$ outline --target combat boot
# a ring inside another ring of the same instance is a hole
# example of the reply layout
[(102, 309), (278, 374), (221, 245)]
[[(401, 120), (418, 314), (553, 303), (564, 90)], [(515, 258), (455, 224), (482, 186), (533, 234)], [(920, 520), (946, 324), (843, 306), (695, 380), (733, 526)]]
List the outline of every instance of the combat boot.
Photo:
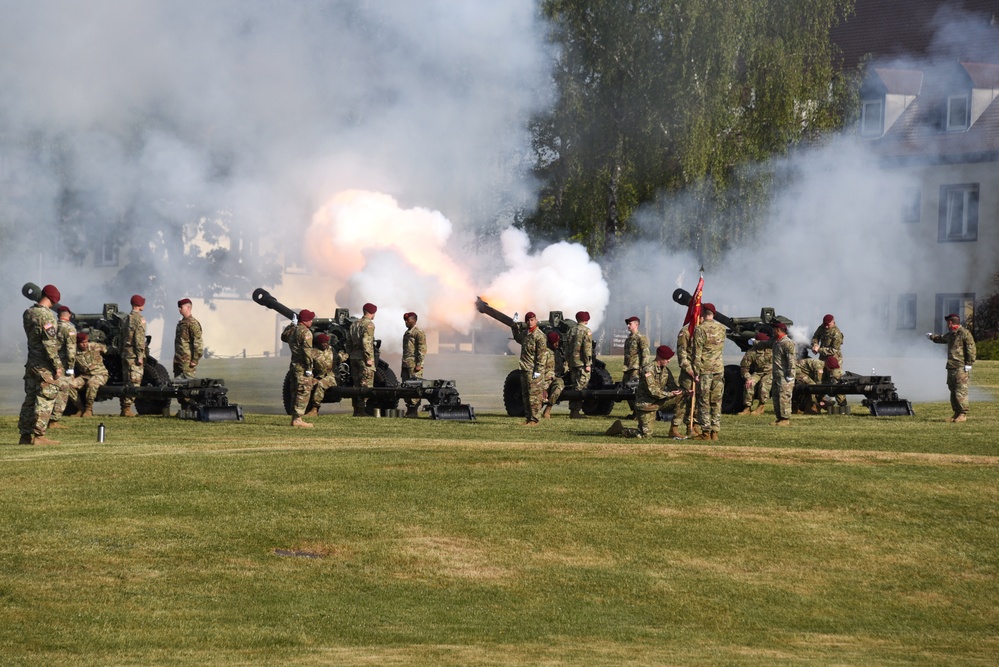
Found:
[(407, 406), (407, 410), (405, 416), (407, 418), (418, 418), (419, 408), (418, 406)]
[(60, 441), (52, 440), (48, 438), (43, 435), (39, 436), (34, 436), (32, 444), (35, 445), (53, 445), (60, 444)]
[(967, 421), (967, 417), (965, 413), (961, 413), (957, 415), (956, 415), (953, 420), (954, 423), (962, 423)]
[(790, 425), (790, 420), (788, 419), (780, 419), (776, 421), (775, 420), (774, 425), (777, 426), (785, 427)]
[(709, 441), (712, 439), (711, 432), (702, 432), (697, 435), (692, 437), (691, 440), (702, 441)]
[(313, 417), (314, 417), (318, 416), (319, 408), (315, 406), (314, 406), (305, 412), (304, 416)]
[(50, 420), (47, 425), (47, 429), (67, 429), (68, 427), (64, 425), (57, 421)]
[(540, 423), (536, 420), (526, 420), (523, 425), (526, 426), (536, 426)]
[(758, 406), (753, 412), (753, 414), (758, 415), (763, 415), (765, 412), (765, 404), (762, 403), (758, 405)]
[(551, 417), (552, 404), (544, 404), (544, 408), (542, 416), (543, 418), (550, 419)]
[(581, 412), (581, 410), (573, 408), (574, 409), (570, 409), (570, 419), (584, 419), (585, 417)]
[(713, 442), (719, 440), (719, 434), (717, 431), (714, 431), (710, 432), (710, 438)]
[(671, 426), (669, 431), (668, 436), (673, 439), (680, 440), (686, 439), (678, 430), (675, 426)]
[(737, 416), (742, 416), (751, 415), (753, 412), (749, 406), (748, 406), (738, 413), (737, 412)]
[(292, 427), (305, 428), (311, 428), (315, 426), (310, 423), (304, 421), (300, 418), (297, 417), (292, 420), (291, 425)]
[(84, 409), (80, 414), (80, 417), (83, 418), (93, 417), (93, 402), (87, 403)]
[(123, 417), (135, 417), (136, 413), (132, 410), (132, 406), (129, 406), (121, 409), (120, 416)]
[(687, 433), (688, 437), (700, 435), (702, 432), (700, 426), (695, 422), (693, 425), (687, 428)]
[(29, 432), (29, 434), (21, 434), (18, 445), (33, 445), (33, 440), (32, 436)]
[(605, 435), (608, 436), (616, 436), (622, 434), (625, 430), (622, 420), (617, 420), (606, 430)]

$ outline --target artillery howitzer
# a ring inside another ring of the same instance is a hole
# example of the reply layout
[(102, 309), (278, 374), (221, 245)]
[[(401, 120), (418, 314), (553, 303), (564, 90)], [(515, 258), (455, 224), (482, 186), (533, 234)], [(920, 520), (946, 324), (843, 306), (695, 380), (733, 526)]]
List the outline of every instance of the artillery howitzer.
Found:
[[(838, 382), (803, 385), (802, 390), (816, 395), (861, 394), (866, 398), (861, 402), (875, 416), (913, 415), (910, 401), (899, 399), (891, 376), (862, 376), (845, 370)], [(744, 354), (752, 347), (751, 340), (760, 332), (765, 332), (774, 339), (773, 323), (782, 322), (790, 328), (794, 321), (776, 314), (774, 308), (762, 307), (759, 317), (732, 318), (716, 311), (714, 319), (726, 326), (728, 339), (735, 343)], [(741, 376), (741, 366), (731, 364), (724, 367), (724, 391), (721, 411), (726, 414), (737, 414), (744, 406), (745, 386)], [(676, 289), (671, 296), (675, 302), (683, 306), (689, 305), (691, 294), (682, 289)]]
[[(634, 399), (636, 383), (625, 385), (615, 383), (606, 368), (606, 364), (595, 356), (592, 362), (590, 379), (586, 390), (576, 390), (564, 389), (558, 402), (582, 400), (582, 411), (588, 415), (607, 416), (613, 410), (615, 402)], [(514, 417), (523, 417), (525, 413), (521, 385), (521, 371), (517, 369), (510, 372), (505, 379), (503, 389), (504, 406), (508, 415)], [(562, 311), (550, 311), (548, 320), (539, 320), (538, 326), (546, 335), (553, 331), (558, 332), (561, 342), (576, 325), (575, 320), (564, 318)], [(489, 316), (512, 329), (526, 327), (525, 323), (516, 321), (511, 317), (492, 307), (480, 297), (476, 301), (476, 307), (479, 312)]]
[[(474, 420), (474, 410), (470, 405), (462, 404), (454, 380), (409, 380), (400, 384), (393, 370), (380, 356), (381, 340), (374, 340), (375, 368), (374, 386), (369, 388), (354, 387), (349, 362), (338, 362), (334, 370), (337, 386), (326, 390), (323, 403), (337, 403), (344, 399), (359, 396), (365, 399), (366, 414), (372, 415), (377, 408), (383, 413), (397, 409), (400, 399), (421, 399), (427, 401), (432, 419), (451, 420)], [(330, 338), (330, 344), (335, 361), (347, 355), (350, 325), (358, 319), (350, 316), (347, 308), (336, 308), (332, 318), (314, 318), (311, 328), (313, 334), (326, 333)], [(253, 301), (280, 314), (289, 319), (296, 317), (297, 313), (277, 300), (266, 289), (258, 288), (252, 294)], [(289, 369), (284, 379), (282, 390), (283, 405), (287, 414), (291, 415), (294, 411), (294, 372)]]
[[(170, 415), (172, 399), (179, 399), (187, 405), (177, 413), (180, 418), (204, 421), (244, 420), (241, 406), (228, 404), (227, 390), (222, 379), (199, 379), (171, 380), (167, 369), (148, 353), (151, 336), (146, 336), (147, 349), (143, 364), (143, 379), (139, 386), (124, 381), (120, 354), (121, 326), (128, 314), (121, 312), (116, 303), (105, 303), (101, 312), (93, 314), (73, 313), (72, 320), (78, 332), (88, 333), (91, 341), (103, 344), (108, 348), (102, 359), (108, 372), (108, 382), (97, 391), (97, 402), (124, 397), (134, 398), (136, 412), (141, 415), (153, 414)], [(42, 290), (32, 282), (22, 286), (22, 294), (36, 303)], [(70, 400), (64, 414), (73, 416), (82, 409), (78, 403)]]

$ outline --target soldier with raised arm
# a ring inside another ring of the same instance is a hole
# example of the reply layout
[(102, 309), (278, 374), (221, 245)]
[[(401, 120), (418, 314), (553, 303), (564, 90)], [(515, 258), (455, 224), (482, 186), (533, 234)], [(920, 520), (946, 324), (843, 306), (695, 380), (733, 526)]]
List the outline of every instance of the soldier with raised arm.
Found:
[(950, 391), (950, 400), (954, 415), (946, 421), (956, 423), (966, 422), (970, 405), (968, 389), (971, 369), (976, 360), (976, 347), (973, 335), (962, 326), (959, 315), (951, 313), (944, 318), (947, 324), (948, 331), (941, 335), (926, 333), (927, 338), (935, 343), (947, 345), (947, 385)]

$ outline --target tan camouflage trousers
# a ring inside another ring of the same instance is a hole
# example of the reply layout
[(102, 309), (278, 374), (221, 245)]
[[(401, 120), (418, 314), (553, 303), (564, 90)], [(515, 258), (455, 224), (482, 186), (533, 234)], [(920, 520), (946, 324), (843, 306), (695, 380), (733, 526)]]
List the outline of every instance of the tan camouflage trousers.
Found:
[(50, 421), (59, 421), (65, 410), (71, 397), (75, 397), (76, 391), (82, 385), (75, 376), (68, 376), (64, 375), (59, 381), (59, 390), (53, 405)]
[[(583, 367), (570, 368), (570, 376), (569, 385), (571, 389), (579, 390), (583, 390), (587, 389), (590, 380), (591, 372), (585, 370)], [(583, 400), (569, 401), (570, 410), (582, 410)]]
[[(843, 374), (843, 368), (828, 371), (831, 381), (838, 382)], [(835, 396), (836, 401), (839, 406), (843, 406), (847, 405), (847, 399), (845, 394), (839, 394)]]
[(303, 417), (308, 407), (312, 394), (313, 387), (315, 380), (311, 375), (307, 377), (303, 371), (294, 367), (294, 392), (293, 417), (296, 419)]
[(724, 386), (724, 373), (704, 373), (699, 376), (699, 385), (697, 393), (697, 420), (703, 432), (719, 432)]
[(521, 371), (521, 379), (522, 397), (524, 408), (526, 422), (537, 422), (542, 412), (543, 379), (533, 379), (531, 371)]
[[(422, 369), (419, 373), (414, 370), (414, 366), (403, 364), (402, 366), (401, 381), (404, 381), (412, 379), (423, 379)], [(408, 407), (415, 408), (421, 404), (421, 399), (417, 398), (403, 400)]]
[(184, 379), (192, 379), (196, 377), (197, 363), (191, 368), (190, 358), (175, 358), (173, 365), (173, 373), (175, 378)]
[(18, 426), (21, 435), (28, 435), (41, 436), (45, 434), (55, 401), (60, 389), (60, 384), (48, 369), (30, 369), (25, 372), (24, 380), (25, 398), (20, 411)]
[(543, 398), (545, 403), (552, 405), (556, 405), (565, 386), (563, 379), (559, 377), (554, 377), (545, 390)]
[(672, 426), (678, 430), (682, 427), (686, 427), (690, 425), (688, 417), (690, 413), (692, 405), (692, 396), (691, 391), (694, 385), (692, 376), (683, 371), (680, 371), (679, 386), (686, 391), (679, 398), (676, 404)]
[(747, 409), (752, 406), (756, 391), (759, 390), (759, 404), (763, 405), (767, 403), (769, 399), (772, 386), (772, 375), (768, 373), (756, 373), (750, 375), (747, 381), (747, 386), (745, 391), (744, 404)]
[[(375, 370), (373, 366), (368, 366), (363, 359), (352, 359), (350, 361), (351, 374), (354, 387), (363, 388), (369, 388), (374, 386)], [(366, 401), (363, 397), (356, 396), (352, 398), (352, 405), (356, 409), (365, 407)]]
[(969, 394), (969, 373), (965, 372), (962, 367), (957, 369), (948, 369), (947, 374), (947, 385), (950, 390), (950, 402), (955, 415), (968, 413), (970, 407)]
[(794, 381), (778, 380), (774, 380), (774, 385), (771, 394), (776, 420), (790, 420), (792, 409), (792, 399), (794, 387)]
[(335, 374), (331, 373), (319, 379), (312, 378), (313, 386), (311, 394), (311, 398), (307, 409), (311, 409), (312, 407), (319, 408), (325, 397), (326, 392), (329, 388), (336, 387), (337, 383)]
[[(144, 366), (140, 364), (136, 364), (134, 360), (126, 359), (122, 358), (122, 375), (125, 382), (137, 387), (141, 386), (144, 370)], [(120, 400), (120, 406), (123, 411), (134, 406), (135, 399), (131, 397), (122, 397)]]
[(99, 388), (108, 382), (108, 375), (101, 375), (97, 376), (77, 376), (74, 387), (71, 391), (69, 399), (80, 407), (81, 413), (88, 406), (92, 406), (96, 399)]

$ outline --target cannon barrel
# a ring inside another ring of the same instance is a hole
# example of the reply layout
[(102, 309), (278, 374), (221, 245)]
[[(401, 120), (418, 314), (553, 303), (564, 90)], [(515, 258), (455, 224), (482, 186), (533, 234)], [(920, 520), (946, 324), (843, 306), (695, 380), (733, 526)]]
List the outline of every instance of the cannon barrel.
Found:
[(489, 316), (503, 324), (509, 327), (513, 327), (516, 323), (514, 322), (513, 318), (492, 307), (485, 301), (481, 297), (477, 297), (476, 304), (475, 303), (478, 312)]
[(252, 294), (252, 300), (260, 305), (275, 311), (289, 319), (293, 319), (296, 315), (294, 311), (280, 302), (275, 298), (266, 290), (262, 288), (256, 288)]
[[(765, 331), (772, 335), (772, 325), (779, 321), (788, 326), (792, 325), (793, 321), (785, 317), (777, 315), (773, 307), (762, 307), (759, 317), (730, 317), (716, 311), (714, 319), (724, 325), (728, 330), (727, 336), (733, 342), (744, 352), (750, 348), (750, 341), (758, 331)], [(679, 305), (688, 306), (692, 297), (686, 290), (679, 288), (673, 292), (672, 298)]]

